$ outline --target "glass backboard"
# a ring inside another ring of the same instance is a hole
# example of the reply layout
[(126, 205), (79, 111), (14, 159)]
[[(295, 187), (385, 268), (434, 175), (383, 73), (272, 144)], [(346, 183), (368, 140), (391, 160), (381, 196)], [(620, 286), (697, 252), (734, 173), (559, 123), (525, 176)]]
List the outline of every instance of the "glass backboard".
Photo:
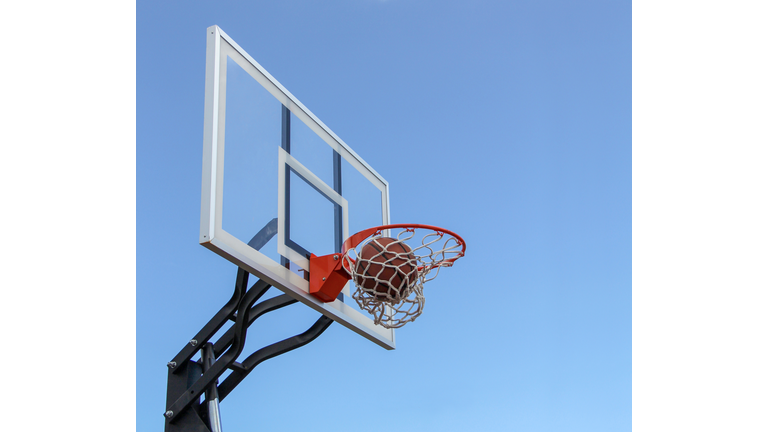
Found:
[(208, 27), (207, 46), (203, 175), (200, 239), (201, 244), (315, 310), (387, 349), (395, 349), (394, 330), (379, 326), (350, 299), (348, 285), (338, 300), (324, 304), (308, 293), (309, 254), (324, 255), (340, 251), (343, 240), (359, 230), (389, 223), (389, 184), (248, 54), (217, 26)]

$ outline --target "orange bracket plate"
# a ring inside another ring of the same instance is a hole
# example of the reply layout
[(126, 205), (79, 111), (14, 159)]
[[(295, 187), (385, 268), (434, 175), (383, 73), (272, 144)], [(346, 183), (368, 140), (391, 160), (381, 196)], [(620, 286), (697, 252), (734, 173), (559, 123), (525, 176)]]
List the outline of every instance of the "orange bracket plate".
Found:
[(318, 257), (312, 253), (310, 257), (310, 288), (309, 293), (320, 300), (327, 303), (335, 300), (341, 292), (345, 285), (351, 278), (347, 272), (342, 268), (342, 255), (338, 253)]

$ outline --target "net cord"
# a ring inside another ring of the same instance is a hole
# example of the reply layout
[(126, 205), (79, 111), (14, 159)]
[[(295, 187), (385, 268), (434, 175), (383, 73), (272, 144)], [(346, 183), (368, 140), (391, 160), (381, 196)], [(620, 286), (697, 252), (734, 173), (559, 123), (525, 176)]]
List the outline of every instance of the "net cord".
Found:
[[(354, 247), (347, 250), (343, 255), (344, 263), (343, 267), (350, 275), (356, 289), (352, 295), (360, 308), (373, 316), (375, 324), (388, 328), (399, 328), (416, 319), (423, 312), (425, 301), (423, 290), (425, 283), (435, 279), (442, 268), (452, 266), (454, 261), (464, 254), (464, 244), (461, 239), (441, 231), (417, 228), (404, 228), (394, 237), (384, 237), (381, 231), (377, 231)], [(416, 230), (427, 231), (420, 240), (416, 239)], [(369, 256), (362, 256), (365, 248)], [(370, 256), (372, 250), (377, 252)]]

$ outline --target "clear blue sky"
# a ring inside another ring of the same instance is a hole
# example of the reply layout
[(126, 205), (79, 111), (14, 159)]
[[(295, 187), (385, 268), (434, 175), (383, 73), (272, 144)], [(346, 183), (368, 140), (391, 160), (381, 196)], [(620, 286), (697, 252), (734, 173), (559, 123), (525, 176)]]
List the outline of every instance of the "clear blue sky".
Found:
[[(198, 244), (202, 151), (206, 27), (217, 24), (391, 183), (391, 221), (435, 224), (454, 230), (468, 241), (468, 255), (426, 289), (428, 309), (420, 319), (397, 331), (397, 351), (387, 351), (335, 324), (310, 345), (261, 364), (221, 405), (225, 431), (390, 431), (454, 431), (629, 431), (631, 427), (631, 161), (631, 5), (629, 1), (547, 1), (494, 2), (349, 0), (329, 2), (137, 2), (137, 329), (137, 431), (162, 430), (165, 402), (166, 364), (231, 295), (236, 267)], [(253, 325), (247, 350), (303, 331), (318, 315), (298, 309)], [(326, 376), (310, 372), (312, 363), (334, 371)]]

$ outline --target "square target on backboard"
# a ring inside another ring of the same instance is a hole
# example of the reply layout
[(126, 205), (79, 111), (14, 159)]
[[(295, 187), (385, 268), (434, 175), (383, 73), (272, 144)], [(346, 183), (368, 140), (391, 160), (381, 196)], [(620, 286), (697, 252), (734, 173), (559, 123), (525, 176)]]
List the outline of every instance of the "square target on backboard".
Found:
[[(387, 349), (395, 349), (394, 330), (375, 325), (371, 317), (341, 298), (331, 303), (322, 303), (310, 294), (306, 275), (309, 270), (309, 254), (323, 255), (341, 251), (342, 242), (353, 232), (389, 223), (389, 184), (237, 44), (216, 25), (207, 29), (204, 145), (200, 243), (228, 260), (283, 291), (294, 298)], [(349, 293), (349, 286), (342, 292)]]

